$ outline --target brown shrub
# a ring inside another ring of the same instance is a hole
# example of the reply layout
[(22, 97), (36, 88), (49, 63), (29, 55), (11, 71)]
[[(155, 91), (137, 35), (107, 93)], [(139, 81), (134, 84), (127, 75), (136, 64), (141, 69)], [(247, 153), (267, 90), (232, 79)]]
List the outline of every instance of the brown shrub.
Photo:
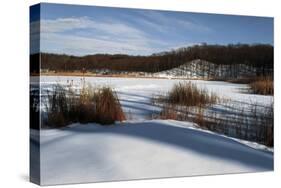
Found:
[(167, 100), (168, 103), (181, 105), (190, 106), (205, 106), (209, 104), (213, 104), (217, 102), (218, 98), (213, 92), (209, 94), (207, 90), (203, 89), (199, 89), (196, 85), (191, 83), (192, 82), (181, 82), (179, 83), (174, 85), (174, 86), (170, 92), (168, 93)]
[(204, 109), (203, 108), (199, 108), (198, 112), (195, 117), (194, 122), (200, 126), (204, 128), (205, 126), (206, 128), (206, 123), (205, 125), (206, 122), (204, 116)]
[(74, 109), (73, 115), (77, 117), (77, 121), (81, 123), (86, 123), (95, 122), (96, 118), (96, 113), (97, 115), (96, 108), (96, 92), (94, 88), (90, 85), (85, 85), (85, 83), (84, 83), (78, 97), (73, 101), (75, 102), (74, 104), (73, 111)]
[(118, 98), (116, 94), (111, 88), (107, 87), (104, 87), (97, 91), (95, 100), (96, 104), (96, 121), (101, 124), (111, 124), (115, 122), (116, 120), (118, 121), (122, 121), (126, 119), (122, 109)]
[(178, 117), (177, 110), (176, 110), (174, 105), (165, 105), (160, 113), (160, 119), (171, 119), (178, 120)]
[(59, 112), (57, 113), (49, 113), (48, 116), (48, 121), (52, 127), (59, 127), (57, 128), (65, 126), (67, 123), (67, 122), (64, 115), (62, 114), (64, 113)]
[(68, 123), (69, 122), (68, 113), (68, 103), (67, 99), (66, 94), (63, 87), (59, 85), (56, 85), (54, 88), (52, 94), (48, 93), (48, 104), (46, 104), (47, 114), (48, 118), (47, 125), (53, 127), (61, 127)]
[(90, 85), (83, 85), (79, 94), (75, 94), (71, 89), (66, 89), (59, 85), (55, 86), (52, 92), (48, 94), (48, 101), (46, 105), (47, 113), (47, 126), (52, 127), (62, 127), (74, 122), (87, 123), (94, 122), (102, 124), (112, 124), (116, 121), (122, 121), (126, 119), (122, 109), (118, 98), (116, 94), (112, 89), (108, 87), (98, 88), (94, 88)]
[(260, 77), (256, 79), (256, 80), (249, 84), (249, 85), (251, 89), (254, 94), (269, 95), (273, 95), (274, 91), (274, 88), (273, 79), (269, 77)]

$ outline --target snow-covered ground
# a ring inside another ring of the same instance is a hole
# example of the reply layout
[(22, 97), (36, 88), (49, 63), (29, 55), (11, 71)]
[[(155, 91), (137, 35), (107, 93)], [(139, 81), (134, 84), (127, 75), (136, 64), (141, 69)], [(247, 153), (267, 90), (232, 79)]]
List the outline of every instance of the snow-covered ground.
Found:
[(106, 127), (93, 124), (79, 125), (73, 125), (67, 128), (59, 130), (45, 130), (41, 132), (41, 184), (45, 185), (71, 183), (136, 179), (164, 177), (204, 175), (231, 173), (240, 173), (273, 170), (273, 157), (272, 153), (254, 149), (228, 138), (193, 128), (192, 124), (174, 121), (160, 120), (150, 120), (141, 122), (127, 123)]
[[(122, 106), (124, 110), (131, 119), (138, 120), (151, 118), (152, 114), (160, 111), (160, 108), (153, 106), (150, 99), (154, 96), (164, 94), (172, 88), (175, 83), (181, 82), (184, 80), (176, 79), (163, 79), (141, 78), (134, 78), (90, 77), (85, 77), (86, 83), (90, 83), (94, 86), (109, 86), (113, 88), (117, 93), (120, 100)], [(218, 81), (190, 80), (191, 82), (195, 83), (198, 87), (207, 89), (209, 91), (215, 93), (222, 98), (226, 99), (230, 99), (234, 101), (240, 105), (250, 104), (254, 104), (267, 105), (273, 102), (273, 97), (271, 96), (256, 95), (248, 94), (245, 92), (249, 87), (245, 84), (234, 84), (226, 82)], [(82, 82), (81, 77), (70, 77), (62, 76), (58, 77), (54, 76), (42, 76), (40, 82), (43, 89), (47, 88), (51, 89), (53, 85), (58, 83), (60, 84), (67, 85), (71, 83), (75, 86), (76, 85), (81, 85)]]
[[(41, 168), (41, 184), (45, 185), (71, 183), (135, 179), (182, 176), (252, 172), (273, 170), (273, 151), (267, 151), (261, 145), (230, 138), (197, 128), (195, 124), (188, 122), (182, 122), (171, 120), (151, 120), (151, 115), (161, 109), (152, 105), (150, 100), (152, 96), (165, 93), (176, 83), (181, 80), (153, 79), (113, 78), (104, 78), (86, 77), (86, 81), (96, 85), (107, 85), (114, 88), (120, 99), (123, 108), (130, 120), (110, 126), (101, 126), (94, 124), (74, 124), (64, 129), (46, 130), (41, 130), (40, 134)], [(244, 103), (255, 102), (261, 104), (269, 104), (273, 100), (271, 96), (262, 96), (245, 94), (240, 90), (247, 89), (247, 85), (208, 81), (193, 81), (199, 86), (216, 93), (220, 96)], [(41, 77), (41, 88), (48, 88), (57, 83), (68, 84), (72, 81), (74, 85), (81, 83), (80, 77), (49, 77)], [(35, 139), (36, 131), (33, 131), (31, 137)]]

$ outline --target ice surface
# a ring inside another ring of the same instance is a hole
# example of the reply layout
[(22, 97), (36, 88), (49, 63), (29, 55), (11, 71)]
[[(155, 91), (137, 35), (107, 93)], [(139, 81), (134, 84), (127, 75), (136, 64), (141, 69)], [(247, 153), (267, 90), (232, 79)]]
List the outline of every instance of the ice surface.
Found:
[[(174, 83), (183, 82), (183, 80), (177, 79), (164, 79), (142, 78), (133, 78), (89, 77), (85, 77), (85, 81), (95, 86), (111, 86), (117, 92), (122, 106), (125, 112), (134, 120), (149, 119), (153, 112), (159, 112), (161, 109), (151, 104), (151, 97), (164, 94), (173, 87)], [(207, 89), (209, 91), (215, 93), (222, 98), (230, 99), (240, 104), (252, 103), (254, 104), (267, 105), (273, 102), (273, 96), (256, 95), (244, 93), (249, 87), (245, 84), (234, 84), (226, 82), (218, 81), (190, 80), (192, 83), (196, 83), (198, 87)], [(80, 85), (82, 81), (81, 77), (51, 76), (42, 76), (41, 79), (41, 84), (42, 88), (50, 88), (54, 84), (58, 83), (66, 85), (73, 82), (73, 85)], [(184, 81), (188, 82), (187, 80)]]

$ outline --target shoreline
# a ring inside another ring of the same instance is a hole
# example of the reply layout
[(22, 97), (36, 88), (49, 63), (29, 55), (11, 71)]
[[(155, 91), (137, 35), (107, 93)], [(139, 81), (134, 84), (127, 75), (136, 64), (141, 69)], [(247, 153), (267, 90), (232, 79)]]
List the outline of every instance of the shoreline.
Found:
[(133, 75), (117, 74), (113, 74), (103, 75), (90, 73), (86, 73), (72, 72), (60, 72), (56, 73), (41, 73), (34, 75), (30, 75), (33, 76), (65, 76), (82, 77), (99, 77), (104, 78), (108, 77), (117, 78), (132, 78), (149, 79), (160, 79), (175, 80), (179, 79), (184, 80), (196, 80), (213, 81), (226, 81), (224, 80), (207, 79), (199, 78), (191, 78), (173, 77), (166, 77), (148, 76)]

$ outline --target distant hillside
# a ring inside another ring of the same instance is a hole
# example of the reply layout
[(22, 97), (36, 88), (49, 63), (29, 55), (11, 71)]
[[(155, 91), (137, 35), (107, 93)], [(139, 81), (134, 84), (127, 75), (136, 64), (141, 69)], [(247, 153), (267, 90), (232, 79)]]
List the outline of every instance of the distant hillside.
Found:
[[(107, 70), (115, 72), (139, 72), (154, 73), (169, 70), (178, 67), (194, 60), (200, 59), (213, 63), (207, 65), (208, 69), (213, 66), (214, 69), (219, 68), (226, 71), (232, 71), (225, 73), (219, 70), (219, 74), (232, 75), (233, 77), (240, 76), (236, 69), (243, 68), (244, 64), (249, 69), (249, 73), (254, 70), (254, 74), (261, 75), (273, 74), (273, 46), (261, 44), (251, 45), (244, 44), (228, 45), (210, 45), (204, 44), (184, 48), (180, 48), (176, 50), (154, 54), (147, 56), (135, 56), (120, 54), (111, 55), (107, 54), (101, 54), (89, 55), (81, 57), (67, 55), (43, 53), (40, 54), (41, 64), (41, 70), (60, 71), (66, 72), (71, 71), (80, 71), (95, 72), (101, 70)], [(196, 73), (212, 75), (213, 74), (218, 74), (217, 71), (213, 73), (209, 72), (209, 73), (203, 72), (206, 70), (206, 66), (202, 66), (199, 61), (193, 61), (192, 66), (196, 68), (186, 67)], [(38, 66), (39, 62), (39, 54), (31, 55), (31, 69)]]
[(240, 77), (238, 78), (244, 77), (255, 76), (257, 72), (256, 68), (245, 64), (236, 64), (230, 65), (216, 64), (202, 60), (198, 59), (186, 63), (177, 67), (167, 70), (152, 74), (157, 77), (174, 78), (181, 78), (202, 79), (226, 79), (235, 78)]

